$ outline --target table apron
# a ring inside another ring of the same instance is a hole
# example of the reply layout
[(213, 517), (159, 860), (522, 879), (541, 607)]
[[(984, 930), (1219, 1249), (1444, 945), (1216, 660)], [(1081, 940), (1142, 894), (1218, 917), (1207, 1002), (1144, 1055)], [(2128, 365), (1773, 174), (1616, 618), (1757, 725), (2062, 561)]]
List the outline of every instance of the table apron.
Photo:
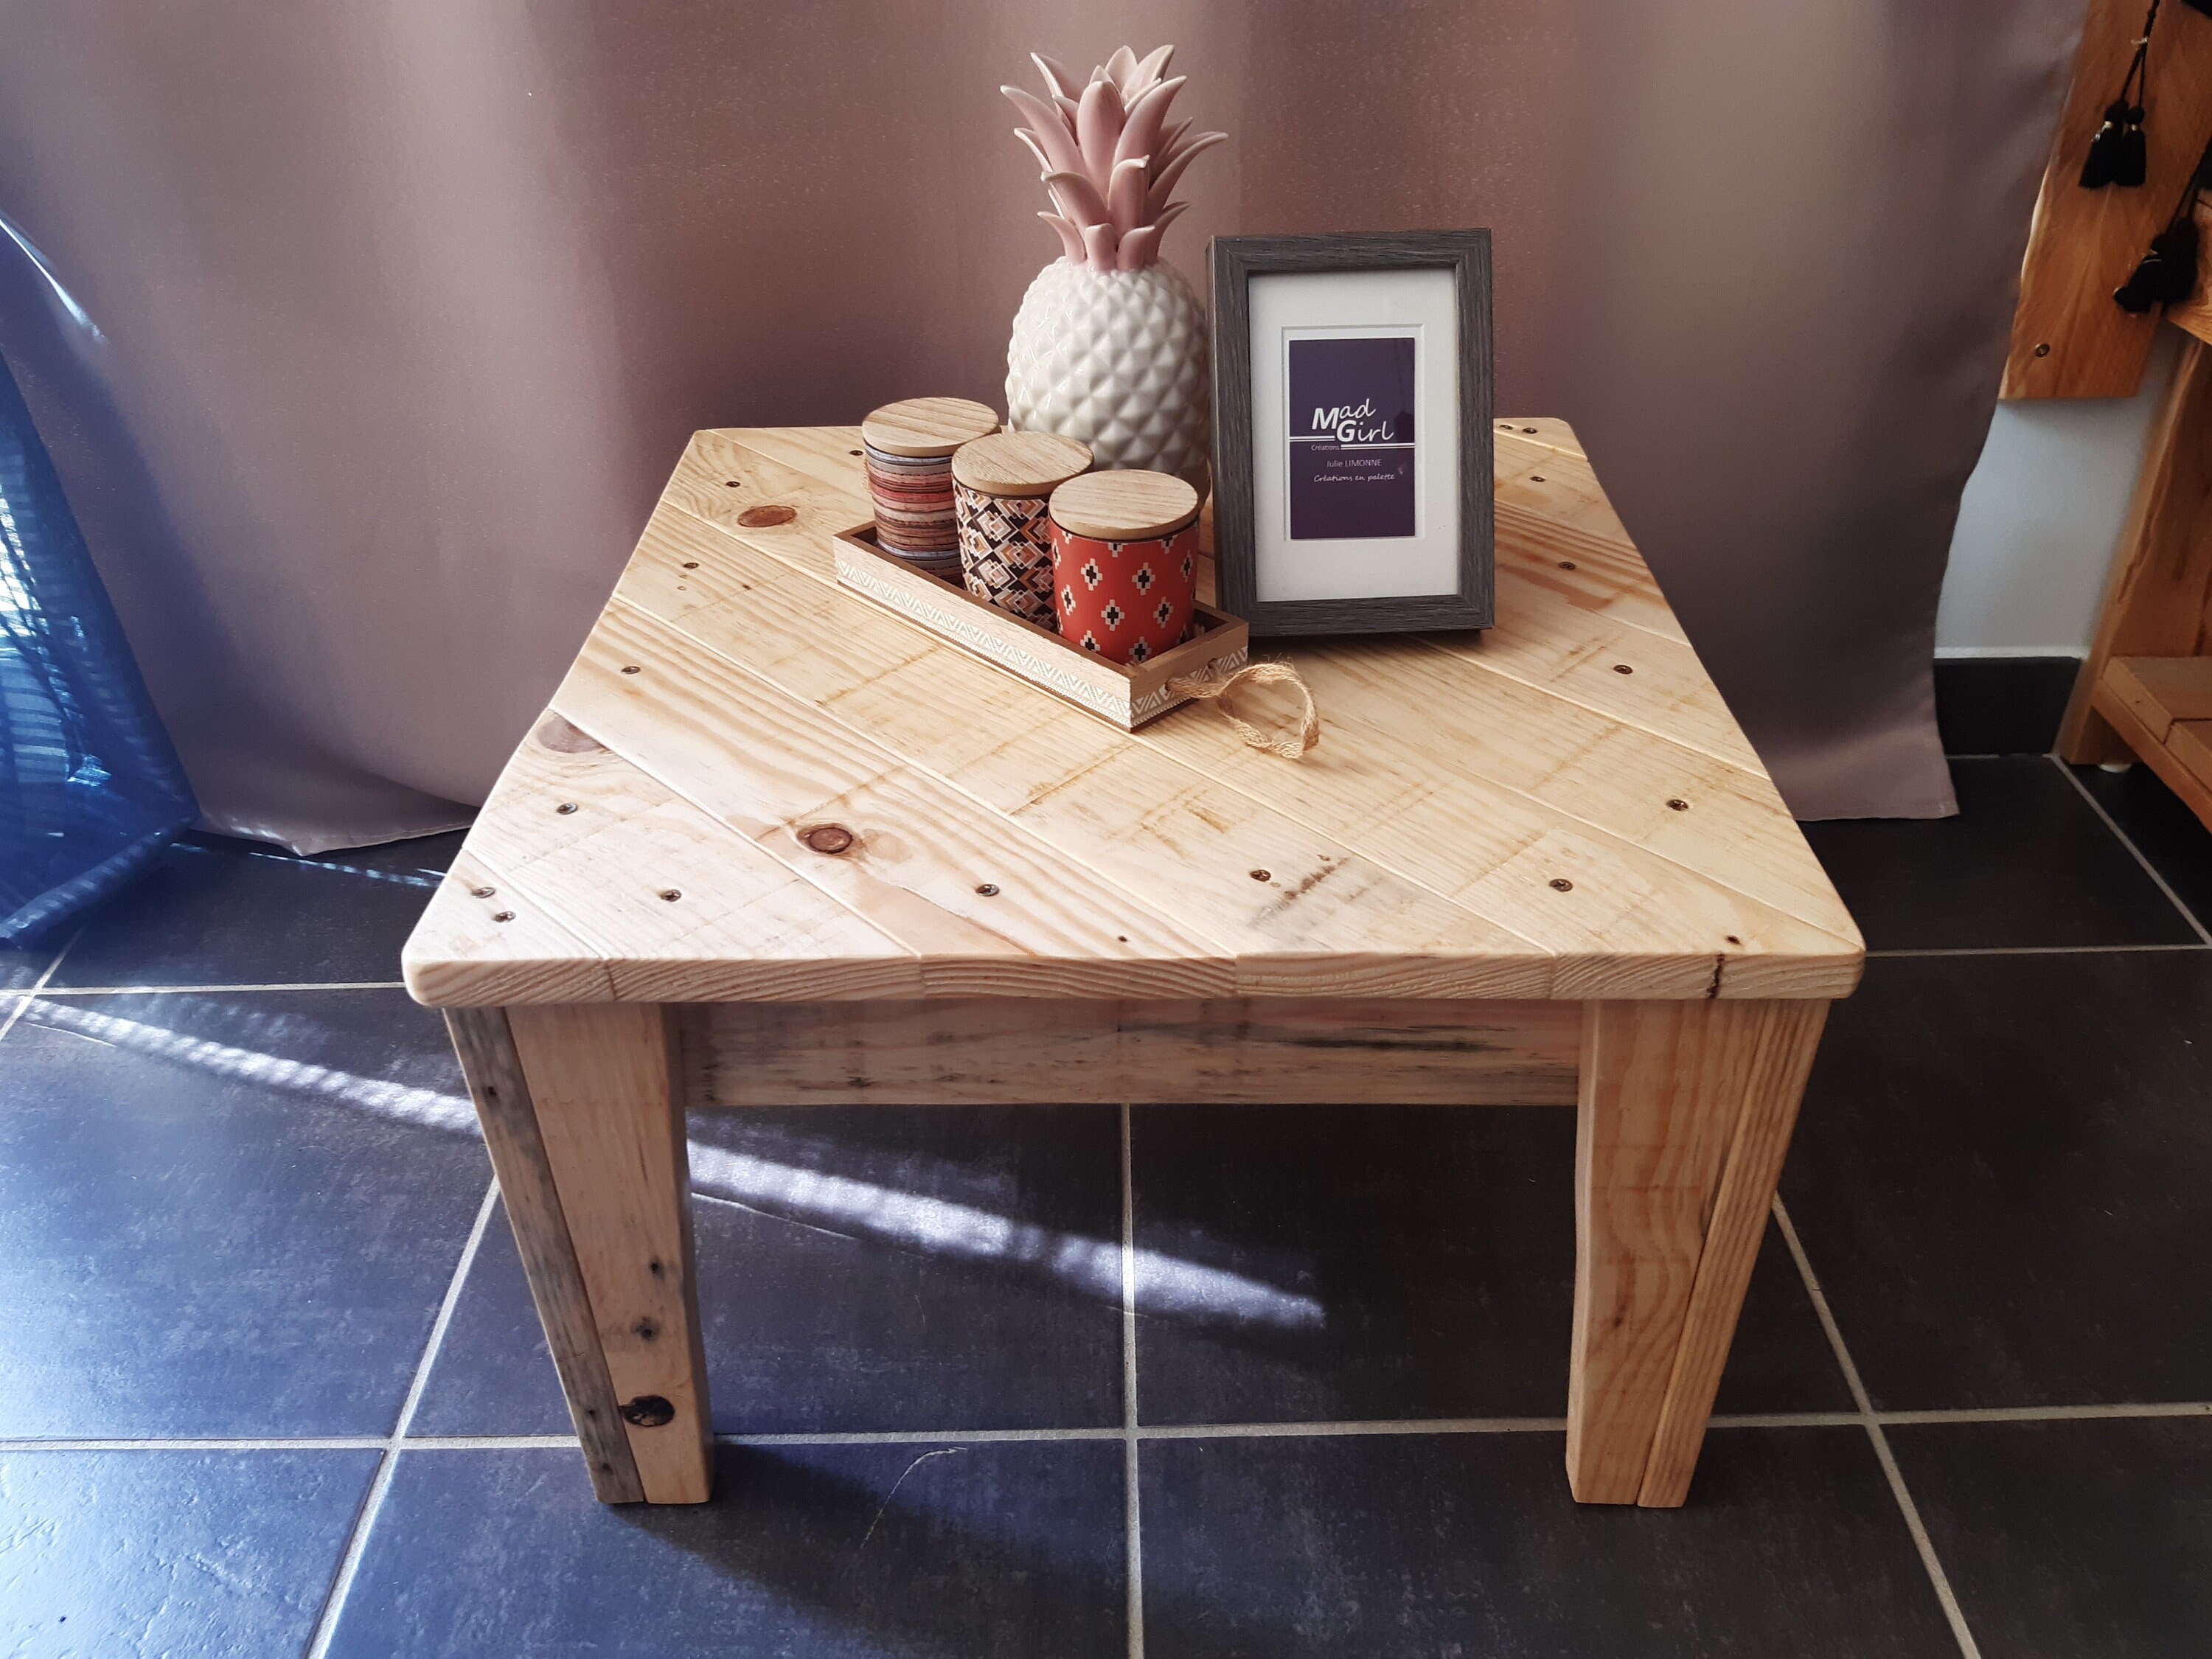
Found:
[(1234, 1103), (1575, 1104), (1583, 1004), (1498, 1000), (1264, 998), (1195, 1000), (1085, 1000), (986, 999), (672, 1006), (680, 1036), (684, 1098), (692, 1109), (853, 1103), (948, 1104), (1073, 1102)]

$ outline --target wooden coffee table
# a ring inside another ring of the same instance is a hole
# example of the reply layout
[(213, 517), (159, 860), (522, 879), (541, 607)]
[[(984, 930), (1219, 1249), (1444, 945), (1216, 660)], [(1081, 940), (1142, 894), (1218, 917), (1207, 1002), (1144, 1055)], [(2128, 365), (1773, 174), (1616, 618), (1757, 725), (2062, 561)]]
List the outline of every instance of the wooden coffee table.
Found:
[(834, 583), (830, 537), (869, 518), (856, 428), (709, 431), (696, 435), (553, 706), (519, 747), (404, 951), (405, 981), (419, 1001), (447, 1010), (595, 1488), (605, 1502), (696, 1503), (709, 1496), (711, 1439), (689, 1213), (684, 1109), (866, 1102), (1558, 1103), (1579, 1113), (1567, 1476), (1583, 1502), (1682, 1503), (1829, 1000), (1854, 988), (1863, 953), (1855, 926), (1712, 685), (1563, 422), (1499, 423), (1497, 627), (1484, 635), (1299, 643), (1287, 650), (1323, 713), (1322, 745), (1296, 763), (1246, 747), (1208, 707), (1186, 705), (1131, 736), (965, 653)]

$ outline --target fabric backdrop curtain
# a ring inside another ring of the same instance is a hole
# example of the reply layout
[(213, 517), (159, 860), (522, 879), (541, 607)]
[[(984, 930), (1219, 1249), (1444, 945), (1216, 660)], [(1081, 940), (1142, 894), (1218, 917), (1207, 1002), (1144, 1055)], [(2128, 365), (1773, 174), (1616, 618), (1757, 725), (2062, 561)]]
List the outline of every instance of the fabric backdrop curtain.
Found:
[(211, 824), (317, 848), (448, 824), (482, 795), (580, 641), (688, 432), (703, 425), (845, 422), (892, 397), (949, 392), (999, 403), (1006, 330), (1024, 285), (1055, 250), (998, 83), (1029, 78), (1030, 48), (1087, 65), (1119, 44), (1177, 43), (1185, 112), (1232, 136), (1195, 166), (1168, 254), (1196, 278), (1208, 234), (1489, 225), (1496, 235), (1498, 408), (1570, 418), (1724, 691), (1802, 816), (1948, 811), (1929, 682), (1933, 617), (1955, 504), (1987, 428), (2033, 198), (2081, 18), (2081, 0), (1587, 0), (1575, 5), (1305, 0), (921, 1), (419, 0), (149, 8), (133, 0), (4, 1), (0, 111), (0, 346), (15, 367)]

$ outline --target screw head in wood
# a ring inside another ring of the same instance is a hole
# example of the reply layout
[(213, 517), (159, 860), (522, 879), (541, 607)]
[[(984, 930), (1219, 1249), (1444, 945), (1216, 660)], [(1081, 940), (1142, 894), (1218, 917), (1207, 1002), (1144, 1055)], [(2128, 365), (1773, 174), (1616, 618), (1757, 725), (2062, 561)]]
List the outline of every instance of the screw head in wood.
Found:
[(1547, 481), (1543, 475), (1531, 475), (1529, 482), (1540, 483)]
[(501, 910), (494, 914), (491, 919), (495, 922), (503, 922), (509, 921), (514, 919), (514, 913), (510, 910)]
[(1271, 872), (1263, 868), (1255, 868), (1249, 872), (1251, 878), (1256, 881), (1265, 882), (1271, 879)]
[(798, 517), (797, 508), (781, 503), (751, 507), (740, 514), (738, 521), (741, 526), (754, 528), (774, 526), (791, 522)]
[(1739, 936), (1731, 934), (1725, 937), (1725, 942), (1729, 945), (1741, 946), (1742, 942)]
[(660, 890), (658, 896), (664, 901), (672, 902), (679, 900), (682, 896), (680, 890), (672, 888), (664, 890)]
[(1684, 811), (1688, 810), (1688, 803), (1680, 798), (1669, 798), (1665, 804), (1671, 810), (1677, 811)]
[(853, 831), (842, 824), (826, 823), (812, 826), (800, 832), (799, 840), (811, 850), (823, 854), (834, 856), (843, 854), (852, 847), (855, 839)]
[(860, 448), (848, 449), (848, 454), (856, 458), (862, 456), (863, 452)]
[(1634, 671), (1631, 665), (1624, 664), (1615, 664), (1613, 667), (1613, 672), (1619, 674), (1626, 675), (1632, 674)]
[(1524, 426), (1521, 429), (1524, 434), (1534, 434), (1539, 429), (1533, 426)]
[(578, 804), (572, 802), (564, 802), (558, 805), (556, 809), (556, 812), (561, 815), (570, 815), (578, 811)]
[(686, 570), (697, 568), (699, 562), (694, 561), (684, 562), (681, 567)]
[(726, 480), (726, 487), (732, 488), (742, 488), (742, 481), (738, 479)]
[(621, 1406), (620, 1412), (625, 1421), (635, 1426), (649, 1428), (665, 1425), (674, 1419), (675, 1413), (672, 1404), (665, 1397), (651, 1395), (636, 1396)]
[(641, 672), (641, 667), (638, 665), (624, 665), (620, 672), (625, 675), (636, 675)]
[(471, 890), (473, 896), (479, 898), (489, 898), (495, 894), (496, 889), (491, 886), (487, 885), (477, 887)]
[(1548, 884), (1556, 890), (1565, 892), (1571, 890), (1573, 884), (1569, 879), (1563, 878), (1555, 878), (1551, 879)]
[(2049, 354), (2051, 347), (2046, 343), (2036, 344), (2032, 354), (2038, 358), (2046, 357)]
[(1559, 561), (1557, 567), (1565, 570), (1573, 570), (1578, 568), (1576, 562), (1572, 561)]
[(976, 885), (975, 891), (979, 895), (988, 896), (997, 896), (1000, 890), (996, 884), (986, 882)]

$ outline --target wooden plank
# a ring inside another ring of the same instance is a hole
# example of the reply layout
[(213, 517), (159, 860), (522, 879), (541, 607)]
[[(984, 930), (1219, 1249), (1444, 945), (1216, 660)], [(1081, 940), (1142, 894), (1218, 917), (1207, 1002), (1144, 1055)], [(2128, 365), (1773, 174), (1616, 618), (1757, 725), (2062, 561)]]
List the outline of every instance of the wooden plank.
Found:
[(497, 1008), (453, 1008), (445, 1017), (482, 1125), (519, 1252), (599, 1499), (610, 1504), (641, 1502), (646, 1497), (599, 1338), (597, 1322), (506, 1014)]
[[(1450, 721), (1407, 720), (1404, 711), (1437, 701), (1425, 686), (1380, 687), (1325, 649), (1296, 656), (1335, 734), (1292, 769), (1257, 751), (1223, 747), (1219, 733), (1200, 720), (1162, 725), (1151, 740), (1193, 765), (1210, 765), (1224, 781), (1267, 793), (1282, 811), (1329, 829), (1389, 864), (1533, 938), (1555, 952), (1554, 995), (1765, 995), (1846, 991), (1856, 982), (1861, 951), (1855, 934), (1833, 934), (1725, 884), (1478, 777), (1481, 738), (1469, 738)], [(1352, 654), (1364, 663), (1373, 646)]]
[[(1418, 738), (1423, 725), (1403, 719), (1413, 702), (1388, 697), (1354, 744), (1325, 744), (1295, 768), (1240, 746), (1212, 718), (1178, 712), (1138, 738), (1336, 837), (1352, 840), (1394, 867), (1554, 950), (1578, 954), (1555, 994), (1705, 995), (1723, 956), (1775, 956), (1762, 967), (1729, 961), (1723, 994), (1845, 994), (1857, 975), (1856, 933), (1830, 937), (1730, 890), (1715, 890), (1670, 860), (1656, 860), (1549, 809), (1471, 780), (1458, 742), (1390, 768), (1379, 758)], [(728, 611), (714, 622), (768, 674), (868, 720), (878, 738), (952, 775), (966, 766), (1003, 768), (1009, 788), (1020, 784), (1027, 741), (1002, 736), (1005, 726), (935, 720), (931, 711), (961, 705), (975, 695), (929, 653), (890, 647), (871, 658), (804, 581), (781, 578), (744, 548), (677, 530), (665, 547), (651, 533), (625, 579), (624, 593), (675, 612), (696, 633), (709, 592), (726, 591)], [(1045, 788), (1069, 772), (1103, 763), (1110, 735), (1092, 728), (1052, 726), (1062, 758), (1032, 781)], [(1819, 891), (1830, 890), (1777, 799), (1769, 810)], [(1616, 864), (1624, 855), (1642, 870), (1583, 886), (1576, 872)], [(1555, 937), (1571, 908), (1591, 924), (1571, 940)], [(1693, 934), (1664, 927), (1669, 914), (1700, 919)], [(1550, 881), (1566, 878), (1588, 895), (1564, 902)], [(828, 662), (805, 641), (836, 634)], [(790, 640), (775, 638), (775, 621), (797, 623)], [(1412, 825), (1425, 802), (1434, 823)], [(1496, 890), (1471, 896), (1494, 872)]]
[(2212, 349), (2192, 339), (2183, 349), (2172, 387), (2146, 441), (2145, 457), (2128, 517), (2115, 552), (2096, 635), (2078, 678), (2060, 733), (2058, 753), (2077, 764), (2127, 759), (2130, 751), (2100, 720), (2092, 698), (2113, 657), (2185, 657), (2212, 654), (2207, 621), (2208, 603), (2212, 603)]
[(1532, 589), (1553, 594), (1576, 611), (1614, 620), (1686, 644), (1686, 636), (1650, 571), (1621, 525), (1586, 462), (1551, 452), (1529, 458), (1516, 473), (1500, 476), (1496, 483), (1496, 553), (1500, 580), (1519, 592)]
[[(1235, 952), (1237, 992), (1249, 994), (1544, 996), (1551, 981), (1550, 952), (1243, 794), (1224, 787), (1023, 683), (942, 647), (815, 577), (779, 570), (763, 550), (684, 527), (681, 516), (655, 520), (620, 592), (647, 610), (678, 571), (687, 588), (672, 621), (693, 640), (1006, 816), (1110, 883)], [(989, 720), (947, 718), (947, 710), (989, 708)], [(714, 605), (693, 602), (710, 586), (730, 593)], [(1160, 726), (1205, 711), (1176, 710)]]
[[(1080, 864), (817, 709), (700, 647), (674, 627), (619, 599), (611, 603), (556, 697), (556, 706), (620, 754), (919, 957), (927, 991), (975, 994), (1200, 996), (1227, 994), (1234, 980), (1232, 954), (1203, 933), (1168, 921)], [(811, 831), (833, 823), (848, 833), (828, 854), (808, 840)]]
[(2157, 325), (2156, 312), (2130, 315), (2111, 298), (2174, 210), (2212, 125), (2212, 21), (2183, 3), (2162, 6), (2148, 60), (2147, 180), (2142, 187), (2084, 190), (2077, 183), (2089, 146), (2124, 79), (2145, 13), (2145, 0), (2091, 0), (2069, 95), (2054, 139), (2033, 221), (2002, 391), (2004, 398), (2125, 397), (2136, 392)]
[(2124, 657), (2108, 659), (2103, 678), (2115, 696), (2126, 704), (2159, 742), (2165, 742), (2174, 722), (2212, 719), (2212, 657)]
[(1559, 594), (1540, 583), (1518, 580), (1502, 584), (1499, 620), (1485, 632), (1426, 635), (1427, 643), (1499, 673), (1762, 777), (1768, 774), (1691, 646), (1607, 617), (1581, 613)]
[(531, 740), (520, 748), (468, 841), (500, 890), (556, 916), (603, 962), (614, 1000), (642, 1002), (723, 998), (817, 1000), (848, 996), (916, 995), (924, 990), (920, 963), (914, 954), (747, 839), (604, 745), (564, 754)]
[[(2212, 721), (2200, 720), (2177, 721), (2172, 728), (2166, 746), (2177, 765), (2191, 777), (2201, 790), (2212, 791)], [(2212, 827), (2212, 820), (2208, 820), (2208, 827)]]
[(1296, 659), (1330, 721), (1358, 728), (1362, 743), (1406, 726), (1427, 746), (1423, 769), (1407, 778), (1418, 783), (1437, 767), (1453, 769), (1544, 806), (1573, 822), (1658, 854), (1685, 872), (1743, 894), (1843, 939), (1856, 937), (1850, 918), (1771, 782), (1504, 677), (1459, 671), (1441, 653), (1413, 641), (1382, 641), (1352, 647), (1330, 644), (1301, 650)]
[(1750, 1030), (1729, 1039), (1749, 1048), (1744, 1060), (1743, 1099), (1705, 1232), (1703, 1248), (1638, 1501), (1644, 1507), (1675, 1507), (1685, 1501), (1761, 1239), (1827, 1012), (1822, 1001), (1798, 1000), (1765, 1004)]
[(2166, 744), (2155, 741), (2130, 708), (2101, 685), (2094, 690), (2093, 708), (2111, 731), (2122, 752), (2147, 764), (2208, 828), (2212, 828), (2212, 784), (2201, 781), (2191, 766)]
[(1583, 1503), (1638, 1503), (1681, 1339), (1705, 1243), (1706, 1218), (1753, 1076), (1761, 1028), (1772, 1018), (1769, 1003), (1603, 1002), (1585, 1009), (1581, 1067), (1576, 1176), (1577, 1273), (1571, 1348), (1566, 1462), (1573, 1495)]
[(859, 1103), (957, 1104), (1092, 1101), (1142, 1103), (1193, 1100), (1257, 1104), (1372, 1101), (1411, 1104), (1573, 1104), (1583, 1007), (1573, 1002), (1255, 999), (1189, 1001), (1024, 1000), (948, 999), (924, 1001), (700, 1006), (685, 1011), (686, 1098), (694, 1108)]
[(614, 994), (611, 975), (597, 953), (532, 898), (509, 889), (464, 845), (403, 948), (402, 976), (413, 999), (429, 1006), (496, 1006), (508, 1002), (597, 1000)]
[(1577, 457), (1583, 457), (1586, 451), (1570, 422), (1557, 417), (1525, 417), (1499, 416), (1494, 421), (1498, 446), (1540, 447)]
[(514, 1042), (535, 1107), (547, 1166), (552, 1173), (644, 1498), (654, 1504), (703, 1503), (712, 1496), (711, 1420), (697, 1305), (686, 1144), (672, 1024), (655, 1006), (609, 1005), (514, 1008), (507, 1012)]

